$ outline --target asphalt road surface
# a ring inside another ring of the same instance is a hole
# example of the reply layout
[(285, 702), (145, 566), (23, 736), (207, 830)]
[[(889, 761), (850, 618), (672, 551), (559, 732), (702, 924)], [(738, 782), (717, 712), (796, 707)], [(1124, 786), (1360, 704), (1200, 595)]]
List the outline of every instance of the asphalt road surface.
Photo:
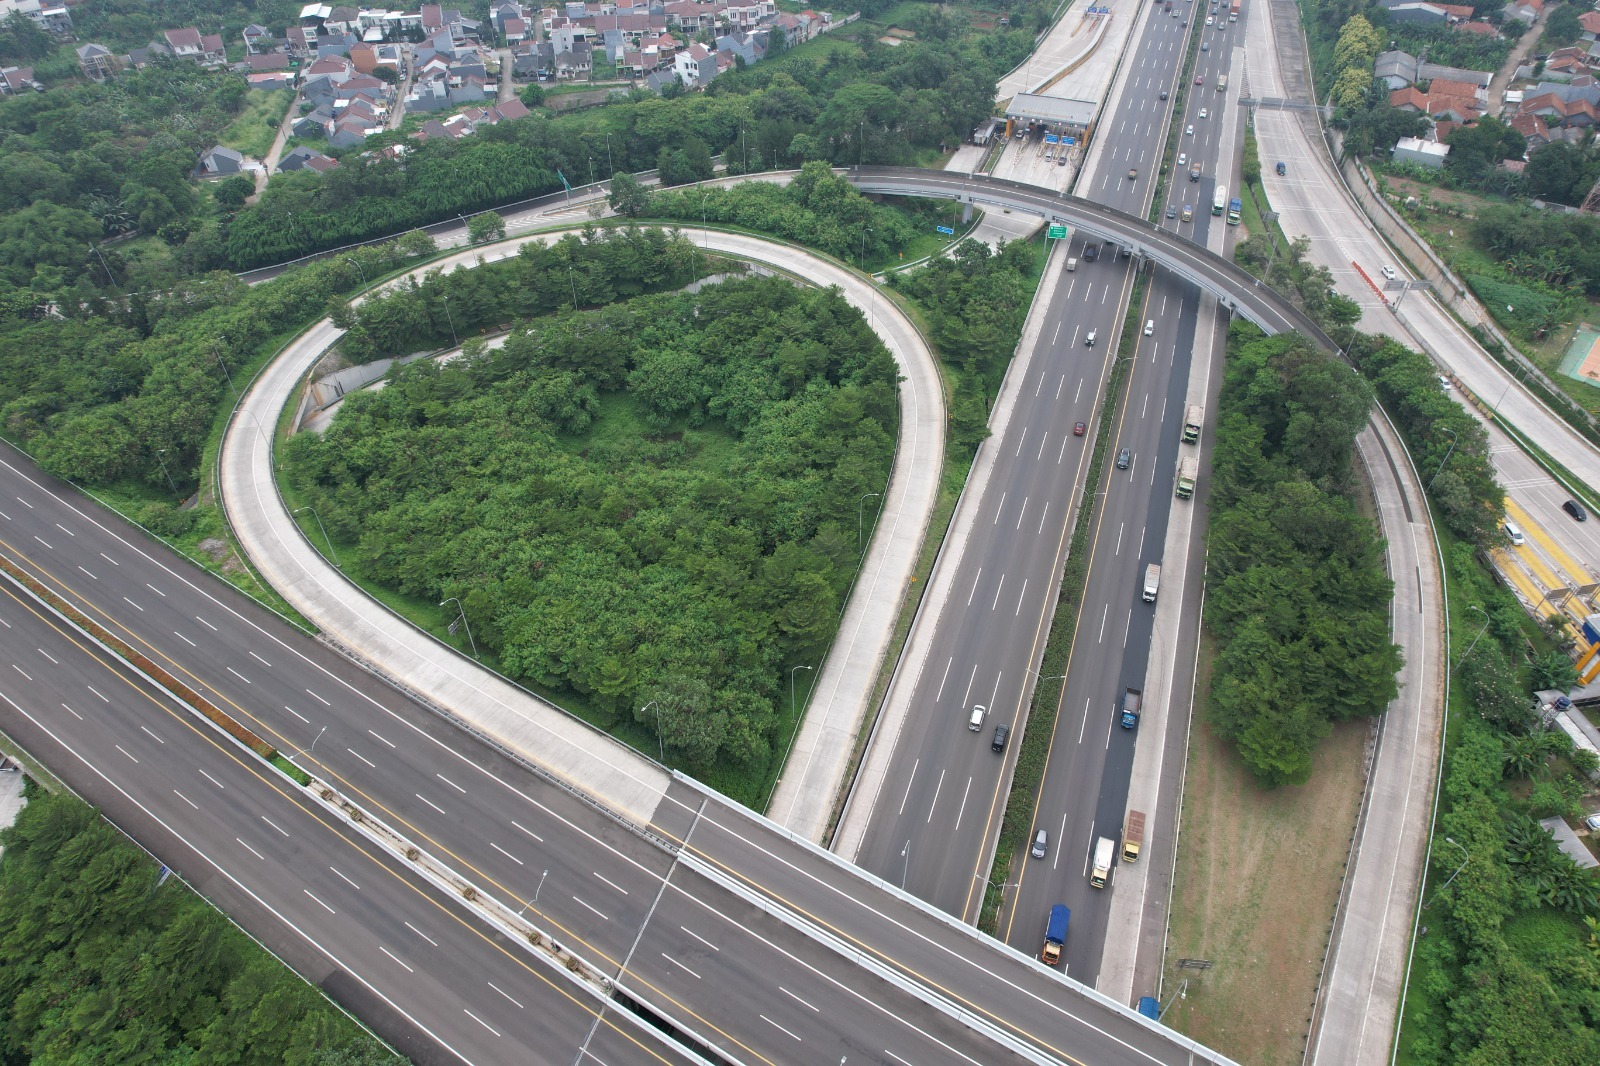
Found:
[[(32, 468), (14, 453), (0, 461), (0, 552), (130, 644), (501, 902), (523, 910), (536, 925), (663, 1013), (743, 1061), (935, 1061), (951, 1056), (986, 1062), (1012, 1061), (1008, 1044), (1070, 1061), (1183, 1062), (1188, 1054), (1168, 1038), (969, 933), (954, 931), (775, 829), (762, 849), (764, 869), (748, 869), (726, 855), (733, 832), (683, 850), (673, 842), (754, 818), (678, 788), (649, 832), (631, 829), (413, 704), (363, 671)], [(307, 844), (274, 875), (304, 879), (308, 862), (336, 867), (341, 860)], [(151, 725), (159, 739), (130, 735), (129, 759), (161, 757), (173, 739)], [(191, 754), (161, 776), (173, 780), (211, 770), (209, 758)], [(196, 814), (173, 794), (175, 826)], [(480, 948), (458, 952), (464, 964), (482, 969)], [(551, 1035), (552, 1045), (572, 1052), (582, 1044)], [(326, 938), (339, 945), (337, 922)], [(870, 957), (877, 967), (849, 965)]]
[[(945, 606), (911, 700), (921, 728), (904, 730), (857, 857), (861, 864), (969, 922), (977, 918), (1004, 799), (1008, 767), (989, 745), (995, 724), (1015, 725), (1034, 684), (1070, 531), (1068, 510), (1081, 489), (1088, 438), (1071, 436), (1075, 421), (1093, 422), (1133, 279), (1113, 250), (1090, 263), (1080, 237), (1069, 252), (1080, 260), (1077, 271), (1063, 275), (1054, 301), (1036, 311), (1045, 316), (1042, 339), (1004, 424), (996, 423), (995, 464), (974, 506), (980, 515), (970, 541), (946, 550), (959, 596)], [(1129, 449), (1128, 469), (1107, 464), (1086, 589), (1039, 813), (1051, 847), (1045, 860), (1028, 863), (1007, 940), (1020, 951), (1037, 951), (1048, 906), (1065, 899), (1075, 910), (1066, 958), (1070, 975), (1093, 984), (1110, 893), (1088, 889), (1086, 867), (1094, 837), (1120, 831), (1137, 732), (1116, 728), (1116, 708), (1126, 687), (1142, 687), (1153, 615), (1137, 588), (1146, 564), (1159, 558), (1173, 501), (1172, 482), (1201, 296), (1195, 287), (1158, 276), (1141, 317), (1151, 322), (1151, 334), (1140, 333), (1126, 401), (1115, 426), (1093, 426), (1091, 432), (1113, 434), (1108, 460)], [(1106, 152), (1085, 179), (1090, 198), (1140, 216), (1149, 204), (1190, 30), (1153, 6), (1118, 105), (1099, 126)], [(1181, 136), (1185, 154), (1205, 159), (1211, 176), (1224, 141), (1213, 81), (1225, 67), (1227, 48), (1202, 51), (1198, 71), (1206, 83), (1184, 94), (1195, 133)], [(1207, 208), (1177, 232), (1201, 243), (1220, 220), (1210, 215), (1211, 177), (1197, 183), (1182, 182), (1173, 195), (1203, 196)], [(981, 730), (968, 728), (976, 705), (986, 708)]]

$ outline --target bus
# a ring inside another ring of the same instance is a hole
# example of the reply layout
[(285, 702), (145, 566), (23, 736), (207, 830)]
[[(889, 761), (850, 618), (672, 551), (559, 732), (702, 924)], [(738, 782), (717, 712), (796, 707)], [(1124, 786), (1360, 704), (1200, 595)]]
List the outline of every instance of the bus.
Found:
[(1228, 197), (1226, 187), (1219, 184), (1215, 189), (1212, 213), (1216, 216), (1223, 216), (1225, 207), (1228, 203)]
[(1236, 225), (1240, 223), (1241, 219), (1242, 204), (1240, 198), (1233, 198), (1228, 204), (1227, 221), (1227, 225)]

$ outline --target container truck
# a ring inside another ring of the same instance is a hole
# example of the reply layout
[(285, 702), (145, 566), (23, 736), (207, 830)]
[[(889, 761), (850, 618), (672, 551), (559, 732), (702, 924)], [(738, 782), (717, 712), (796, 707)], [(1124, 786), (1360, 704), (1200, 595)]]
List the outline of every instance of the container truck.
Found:
[(1214, 216), (1223, 216), (1228, 201), (1227, 191), (1225, 186), (1220, 184), (1215, 187), (1212, 212)]
[(1161, 574), (1160, 564), (1152, 563), (1147, 566), (1143, 584), (1142, 597), (1145, 602), (1155, 602), (1158, 594)]
[(1132, 863), (1137, 861), (1142, 847), (1145, 824), (1145, 816), (1143, 812), (1129, 810), (1128, 817), (1122, 843), (1122, 861)]
[(1115, 843), (1111, 838), (1099, 837), (1096, 843), (1091, 866), (1090, 881), (1091, 886), (1097, 888), (1105, 887), (1109, 878), (1114, 856)]
[(1240, 0), (1232, 0), (1228, 21), (1231, 23), (1237, 23), (1240, 10)]
[(1069, 925), (1070, 911), (1068, 907), (1062, 904), (1056, 904), (1051, 909), (1048, 919), (1044, 942), (1040, 956), (1040, 961), (1051, 966), (1059, 965)]
[(1192, 404), (1187, 407), (1182, 439), (1184, 443), (1197, 443), (1203, 426), (1203, 420), (1204, 410), (1202, 405)]
[(1240, 223), (1242, 210), (1242, 201), (1238, 198), (1232, 198), (1229, 202), (1227, 213), (1227, 225), (1236, 225)]
[(1198, 460), (1193, 457), (1184, 457), (1179, 460), (1177, 469), (1176, 478), (1175, 494), (1178, 498), (1187, 499), (1193, 496), (1198, 473)]
[(1120, 723), (1123, 729), (1135, 729), (1139, 720), (1142, 701), (1142, 689), (1127, 688), (1124, 695), (1120, 715)]

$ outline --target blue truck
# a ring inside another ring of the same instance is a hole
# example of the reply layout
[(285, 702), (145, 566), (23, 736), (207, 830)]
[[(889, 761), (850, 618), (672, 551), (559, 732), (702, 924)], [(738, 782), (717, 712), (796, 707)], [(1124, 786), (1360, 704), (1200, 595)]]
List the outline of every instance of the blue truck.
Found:
[(1127, 688), (1124, 695), (1120, 715), (1120, 723), (1122, 728), (1131, 730), (1137, 727), (1139, 720), (1142, 701), (1142, 690), (1133, 688)]
[(1039, 960), (1050, 966), (1059, 965), (1068, 930), (1070, 915), (1070, 909), (1062, 903), (1052, 907), (1049, 915), (1043, 948)]
[(1139, 1013), (1153, 1020), (1159, 1020), (1160, 1016), (1159, 1002), (1155, 997), (1145, 996), (1139, 1000), (1138, 1009)]

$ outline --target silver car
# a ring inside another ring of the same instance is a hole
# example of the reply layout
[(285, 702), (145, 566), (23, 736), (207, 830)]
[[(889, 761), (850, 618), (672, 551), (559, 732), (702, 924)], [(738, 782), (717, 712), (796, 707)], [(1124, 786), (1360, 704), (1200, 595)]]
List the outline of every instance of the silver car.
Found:
[(1046, 857), (1048, 845), (1047, 831), (1041, 828), (1037, 833), (1031, 848), (1030, 854), (1036, 859), (1042, 859)]

